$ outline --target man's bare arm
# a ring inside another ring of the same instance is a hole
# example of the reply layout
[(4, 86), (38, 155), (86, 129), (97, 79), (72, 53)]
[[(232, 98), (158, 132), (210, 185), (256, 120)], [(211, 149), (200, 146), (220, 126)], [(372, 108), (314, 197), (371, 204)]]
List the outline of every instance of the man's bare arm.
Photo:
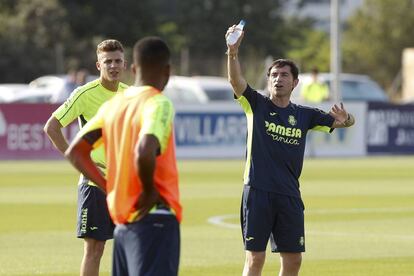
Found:
[[(228, 48), (227, 53), (228, 57), (227, 61), (228, 73), (228, 79), (233, 88), (234, 94), (239, 98), (243, 93), (247, 87), (247, 83), (242, 74), (238, 56), (239, 47), (244, 35), (243, 31), (242, 34), (234, 45), (227, 45)], [(234, 31), (235, 25), (229, 28), (226, 34), (226, 37)]]
[(151, 209), (155, 204), (160, 202), (160, 198), (157, 190), (154, 185), (154, 175), (156, 164), (156, 159), (157, 153), (160, 149), (160, 145), (158, 139), (153, 135), (145, 135), (140, 139), (139, 143), (136, 147), (136, 162), (138, 167), (139, 173), (139, 177), (143, 186), (143, 190), (141, 195), (138, 201), (137, 209), (139, 214), (138, 219), (139, 219), (146, 215)]
[(104, 177), (90, 157), (90, 154), (93, 148), (85, 139), (81, 138), (80, 139), (73, 141), (66, 151), (65, 156), (72, 164), (75, 168), (81, 172), (84, 176), (99, 186), (105, 191), (106, 189), (106, 181)]
[(63, 154), (64, 154), (68, 147), (68, 143), (64, 136), (62, 132), (62, 126), (58, 120), (52, 115), (48, 120), (44, 126), (44, 130), (55, 147), (57, 149)]

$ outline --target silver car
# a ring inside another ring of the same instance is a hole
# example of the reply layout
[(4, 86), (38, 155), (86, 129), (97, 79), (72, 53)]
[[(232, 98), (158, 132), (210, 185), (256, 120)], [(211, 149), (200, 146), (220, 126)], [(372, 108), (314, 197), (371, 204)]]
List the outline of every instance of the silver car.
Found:
[[(384, 90), (374, 81), (367, 75), (349, 74), (344, 73), (340, 75), (341, 93), (342, 101), (364, 101), (362, 102), (373, 101), (388, 102), (389, 98)], [(292, 96), (292, 102), (300, 102), (304, 100), (301, 97), (301, 88), (304, 83), (311, 81), (311, 74), (309, 73), (299, 74), (299, 83), (293, 91)], [(330, 89), (331, 86), (332, 74), (328, 73), (318, 73), (318, 80), (327, 84)], [(332, 99), (332, 95), (330, 95), (330, 99)]]
[(179, 76), (171, 76), (169, 81), (163, 93), (172, 100), (175, 104), (202, 104), (218, 102), (226, 102), (233, 101), (233, 90), (227, 79), (222, 77), (204, 76), (195, 76), (191, 77)]

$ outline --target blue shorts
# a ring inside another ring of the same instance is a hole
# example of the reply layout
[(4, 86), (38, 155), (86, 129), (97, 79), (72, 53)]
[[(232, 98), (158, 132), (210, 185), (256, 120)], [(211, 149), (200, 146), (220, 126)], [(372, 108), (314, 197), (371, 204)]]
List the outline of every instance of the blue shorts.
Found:
[(241, 208), (241, 225), (245, 250), (260, 252), (265, 251), (270, 237), (272, 252), (289, 252), (296, 253), (305, 251), (304, 220), (304, 205), (300, 198), (259, 190), (247, 185), (244, 186)]
[(104, 192), (100, 188), (83, 183), (78, 186), (78, 210), (77, 214), (78, 218), (77, 225), (77, 238), (91, 238), (100, 241), (105, 241), (113, 238), (114, 225), (110, 217), (109, 212), (107, 207), (106, 196)]
[(112, 276), (174, 276), (178, 275), (178, 271), (180, 250), (180, 236), (179, 223), (174, 215), (156, 214), (149, 214), (140, 220), (130, 224), (121, 224), (116, 226), (114, 234), (113, 257), (113, 267)]

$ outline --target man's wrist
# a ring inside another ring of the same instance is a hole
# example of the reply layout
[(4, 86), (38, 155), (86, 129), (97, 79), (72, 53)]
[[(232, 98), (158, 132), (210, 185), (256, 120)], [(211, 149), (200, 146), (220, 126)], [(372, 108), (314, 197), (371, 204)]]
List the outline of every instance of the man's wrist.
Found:
[(228, 57), (234, 60), (236, 59), (238, 55), (238, 51), (233, 51), (227, 50), (225, 54), (229, 56)]
[(347, 115), (347, 119), (345, 120), (343, 124), (344, 124), (345, 127), (349, 127), (349, 126), (353, 125), (354, 122), (353, 119), (352, 115), (349, 113)]

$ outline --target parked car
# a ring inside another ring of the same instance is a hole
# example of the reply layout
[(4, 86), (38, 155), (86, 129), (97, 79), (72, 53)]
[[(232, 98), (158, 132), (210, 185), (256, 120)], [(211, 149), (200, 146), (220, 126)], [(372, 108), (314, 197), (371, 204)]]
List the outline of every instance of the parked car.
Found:
[(0, 103), (50, 103), (53, 95), (49, 90), (29, 86), (28, 84), (0, 84)]
[[(176, 104), (203, 104), (215, 102), (224, 102), (233, 101), (233, 90), (227, 79), (222, 77), (204, 76), (187, 77), (181, 76), (171, 76), (169, 81), (163, 93), (172, 100)], [(47, 75), (37, 78), (28, 84), (16, 85), (16, 90), (7, 89), (8, 92), (2, 93), (0, 84), (0, 102), (45, 102), (58, 103), (63, 101), (67, 97), (61, 97), (62, 93), (68, 93), (72, 91), (65, 91), (66, 75)], [(99, 76), (89, 75), (87, 81), (95, 80)]]
[(205, 76), (183, 77), (185, 76), (171, 76), (169, 81), (163, 93), (172, 100), (175, 104), (203, 104), (215, 102), (232, 101), (233, 99), (233, 90), (226, 78), (219, 77)]
[(24, 84), (4, 83), (6, 84), (0, 84), (0, 103), (7, 103), (12, 101), (15, 96), (16, 95), (21, 93), (29, 89), (29, 86), (26, 84)]
[(191, 78), (203, 89), (203, 90), (207, 96), (210, 102), (225, 101), (234, 101), (233, 90), (227, 78), (220, 77), (206, 76), (195, 76)]
[[(346, 74), (344, 73), (340, 75), (341, 94), (343, 101), (373, 101), (388, 102), (389, 99), (385, 91), (374, 81), (370, 77), (366, 75), (350, 74)], [(311, 81), (311, 74), (307, 73), (299, 74), (299, 83), (293, 91), (292, 96), (292, 102), (299, 102), (303, 101), (300, 94), (301, 88), (304, 83)], [(330, 89), (331, 86), (332, 74), (328, 73), (318, 73), (318, 79), (323, 82), (327, 84)], [(332, 94), (330, 96), (332, 99)]]
[[(48, 93), (51, 95), (50, 102), (55, 103), (61, 103), (69, 96), (73, 89), (72, 88), (68, 89), (66, 85), (68, 75), (46, 75), (37, 78), (30, 82), (29, 86), (36, 89), (41, 89), (47, 91), (46, 94)], [(86, 82), (88, 82), (96, 79), (100, 76), (92, 75), (87, 75)]]
[(13, 96), (8, 102), (9, 103), (51, 103), (52, 101), (53, 94), (48, 90), (44, 89), (33, 88), (29, 87), (29, 88), (14, 95)]
[[(66, 91), (66, 75), (46, 75), (35, 79), (28, 84), (0, 84), (0, 103), (11, 103), (15, 102), (26, 103), (59, 103), (64, 101), (72, 91)], [(88, 82), (100, 77), (95, 75), (88, 75), (86, 80)]]

